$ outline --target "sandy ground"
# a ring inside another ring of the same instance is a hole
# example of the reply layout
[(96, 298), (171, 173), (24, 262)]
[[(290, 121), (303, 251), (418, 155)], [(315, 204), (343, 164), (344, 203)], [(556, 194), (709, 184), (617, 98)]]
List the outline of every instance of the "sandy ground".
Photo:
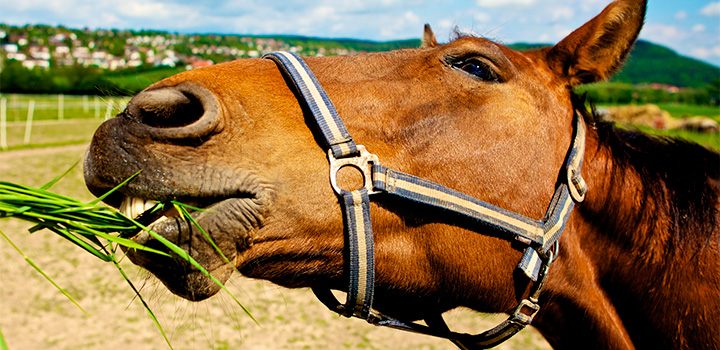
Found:
[[(0, 327), (11, 350), (56, 349), (168, 349), (167, 345), (128, 286), (111, 264), (106, 264), (47, 231), (27, 234), (27, 223), (5, 219), (0, 221), (0, 228), (59, 284), (70, 292), (87, 312), (83, 313), (39, 275), (4, 241), (0, 240)], [(342, 318), (329, 311), (306, 289), (291, 290), (282, 288), (265, 281), (252, 280), (236, 274), (227, 285), (260, 322), (256, 325), (227, 295), (219, 295), (200, 303), (188, 302), (171, 294), (151, 276), (125, 260), (123, 265), (135, 283), (143, 286), (142, 293), (166, 330), (174, 349), (455, 349), (448, 341), (371, 326), (361, 321)], [(0, 179), (24, 184), (39, 185), (58, 175), (82, 157), (85, 146), (68, 146), (56, 148), (28, 150), (0, 153)], [(503, 316), (487, 316), (465, 310), (451, 313), (449, 321), (461, 331), (476, 332), (492, 326)], [(534, 329), (527, 329), (499, 349), (549, 349), (548, 345)], [(54, 189), (58, 192), (80, 198), (91, 199), (82, 182), (81, 170), (78, 166)]]

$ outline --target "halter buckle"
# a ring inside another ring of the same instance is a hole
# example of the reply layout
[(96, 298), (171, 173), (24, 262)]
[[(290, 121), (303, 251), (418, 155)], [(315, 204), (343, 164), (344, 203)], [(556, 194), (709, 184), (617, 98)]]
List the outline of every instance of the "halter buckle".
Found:
[(567, 182), (570, 194), (573, 199), (576, 203), (581, 203), (584, 199), (587, 192), (587, 185), (580, 172), (576, 167), (572, 165), (568, 167), (567, 174)]
[(362, 145), (357, 145), (358, 154), (354, 156), (341, 158), (335, 158), (331, 150), (328, 151), (328, 158), (330, 165), (330, 182), (333, 189), (337, 195), (342, 195), (344, 190), (337, 184), (337, 174), (342, 167), (350, 166), (360, 171), (363, 177), (363, 188), (367, 190), (368, 195), (379, 193), (379, 191), (374, 190), (372, 175), (373, 164), (379, 164), (379, 160), (376, 154), (371, 153)]
[[(537, 302), (529, 299), (523, 299), (518, 305), (515, 309), (510, 319), (513, 321), (526, 326), (532, 323), (534, 317), (539, 311), (540, 307)], [(525, 313), (524, 310), (527, 310), (531, 313)]]

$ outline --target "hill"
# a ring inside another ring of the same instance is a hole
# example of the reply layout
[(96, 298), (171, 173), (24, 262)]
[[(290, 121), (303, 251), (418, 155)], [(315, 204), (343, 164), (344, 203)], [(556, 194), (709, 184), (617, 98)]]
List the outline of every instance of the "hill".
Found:
[(643, 40), (639, 40), (631, 54), (630, 59), (620, 73), (616, 75), (613, 81), (636, 84), (643, 83), (656, 83), (673, 85), (683, 87), (701, 87), (720, 79), (720, 68), (693, 58), (683, 56), (666, 47)]
[[(671, 85), (681, 87), (703, 87), (720, 79), (720, 68), (699, 60), (681, 55), (667, 47), (643, 40), (638, 40), (627, 62), (621, 71), (613, 77), (612, 82), (636, 84), (649, 84), (653, 83)], [(509, 45), (515, 50), (529, 50), (548, 46), (549, 44), (519, 43)]]

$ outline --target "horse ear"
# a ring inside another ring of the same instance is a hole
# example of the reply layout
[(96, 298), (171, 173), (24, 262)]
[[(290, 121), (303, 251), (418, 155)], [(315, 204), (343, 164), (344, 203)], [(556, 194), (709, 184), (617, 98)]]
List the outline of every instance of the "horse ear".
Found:
[(424, 30), (423, 39), (421, 44), (421, 48), (431, 47), (435, 47), (438, 44), (434, 33), (430, 25), (426, 23), (424, 26)]
[(546, 59), (551, 69), (561, 76), (566, 78), (571, 86), (595, 82), (607, 79), (621, 67), (630, 52), (643, 24), (646, 10), (646, 0), (617, 0), (610, 4), (597, 16), (573, 32), (546, 52)]

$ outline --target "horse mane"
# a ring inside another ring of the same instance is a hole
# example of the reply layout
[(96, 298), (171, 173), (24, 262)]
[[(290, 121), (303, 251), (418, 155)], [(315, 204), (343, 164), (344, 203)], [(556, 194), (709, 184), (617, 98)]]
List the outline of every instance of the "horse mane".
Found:
[[(696, 240), (699, 244), (696, 248), (700, 249), (706, 246), (717, 223), (720, 174), (720, 153), (708, 149), (695, 143), (675, 138), (654, 136), (639, 131), (616, 127), (614, 123), (603, 120), (588, 97), (572, 94), (572, 102), (575, 109), (596, 132), (598, 136), (598, 151), (608, 150), (612, 158), (609, 193), (603, 213), (583, 213), (590, 216), (595, 223), (613, 232), (626, 232), (629, 239), (641, 239), (638, 235), (646, 235), (648, 244), (653, 242), (650, 233), (655, 227), (661, 215), (666, 213), (669, 220), (667, 250), (672, 251), (681, 246), (681, 240), (690, 241), (693, 233), (706, 236), (707, 240)], [(621, 199), (627, 192), (624, 176), (629, 171), (636, 172), (641, 182), (640, 208), (633, 212), (621, 212), (620, 206), (611, 204)]]

